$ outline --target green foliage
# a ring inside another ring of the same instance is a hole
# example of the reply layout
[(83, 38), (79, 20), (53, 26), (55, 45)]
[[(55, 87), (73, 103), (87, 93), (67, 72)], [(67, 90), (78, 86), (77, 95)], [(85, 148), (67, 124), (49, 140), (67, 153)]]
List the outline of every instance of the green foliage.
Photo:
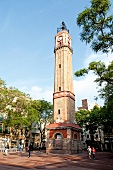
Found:
[(94, 107), (90, 112), (90, 116), (88, 120), (89, 124), (91, 125), (91, 124), (95, 126), (100, 125), (101, 125), (100, 112), (100, 108), (96, 106), (94, 106)]
[(0, 79), (0, 114), (3, 121), (5, 125), (14, 129), (23, 129), (21, 128), (25, 127), (30, 131), (30, 135), (31, 135), (31, 131), (33, 127), (32, 127), (34, 122), (39, 125), (40, 129), (40, 131), (42, 130), (41, 127), (43, 123), (46, 128), (46, 123), (52, 119), (52, 107), (51, 103), (44, 100), (31, 100), (30, 96), (26, 94), (22, 93), (22, 92), (15, 88), (11, 87), (8, 88), (3, 80)]
[[(112, 53), (113, 51), (113, 15), (108, 15), (109, 10), (111, 5), (110, 0), (90, 0), (91, 4), (90, 8), (87, 8), (78, 15), (77, 21), (77, 25), (80, 27), (82, 27), (82, 31), (80, 35), (81, 36), (81, 40), (86, 42), (87, 43), (91, 43), (91, 45), (92, 49), (96, 52), (100, 51), (104, 52), (108, 52), (110, 49)], [(98, 92), (99, 92), (99, 96), (105, 100), (105, 102), (106, 104), (109, 99), (109, 97), (113, 95), (113, 60), (107, 67), (104, 62), (98, 61), (99, 62), (94, 61), (89, 64), (88, 68), (79, 69), (81, 70), (75, 72), (75, 76), (78, 77), (82, 76), (89, 73), (89, 71), (92, 71), (97, 77), (95, 80), (96, 84), (97, 82), (99, 86), (102, 87)], [(103, 87), (101, 86), (104, 85)]]
[(76, 112), (76, 120), (78, 124), (82, 127), (85, 123), (87, 123), (88, 118), (90, 114), (90, 111), (82, 109), (81, 110)]
[(32, 103), (32, 107), (37, 110), (38, 114), (38, 115), (39, 122), (48, 122), (46, 121), (51, 120), (52, 116), (51, 111), (52, 113), (52, 104), (51, 103), (44, 100), (34, 100)]
[(86, 42), (86, 44), (88, 43), (92, 43), (91, 44), (92, 49), (96, 52), (100, 51), (104, 52), (108, 52), (110, 49), (113, 53), (113, 47), (112, 49), (113, 43), (113, 15), (107, 16), (108, 13), (110, 9), (111, 4), (109, 0), (91, 0), (91, 4), (90, 8), (87, 8), (78, 15), (77, 21), (77, 25), (80, 27), (82, 27), (82, 32), (80, 33), (81, 39), (81, 40)]
[[(89, 119), (88, 121), (90, 125), (95, 124), (99, 124), (103, 125), (104, 129), (108, 129), (112, 127), (113, 127), (113, 62), (112, 62), (107, 66), (104, 65), (106, 64), (100, 61), (98, 62), (91, 62), (86, 70), (89, 72), (89, 71), (93, 71), (93, 73), (98, 77), (95, 80), (96, 84), (97, 82), (100, 87), (101, 87), (104, 82), (104, 86), (97, 92), (99, 92), (99, 96), (104, 99), (105, 103), (105, 105), (100, 111), (92, 109), (90, 116), (88, 117)], [(78, 70), (77, 72), (77, 77), (78, 75)], [(86, 118), (85, 122), (87, 120)], [(75, 74), (76, 76), (76, 71)], [(82, 117), (81, 120), (82, 122)]]
[(9, 111), (7, 117), (8, 118), (4, 120), (4, 124), (9, 127), (12, 127), (20, 129), (24, 126), (24, 119), (23, 115), (22, 115), (17, 112), (13, 112)]
[[(84, 70), (87, 70), (87, 73), (91, 71), (93, 71), (93, 73), (98, 77), (95, 80), (96, 83), (101, 87), (102, 87), (98, 92), (99, 92), (99, 96), (105, 100), (105, 104), (109, 99), (109, 97), (113, 95), (113, 60), (108, 66), (104, 65), (106, 64), (100, 61), (99, 62), (93, 61), (95, 62), (91, 62), (88, 67), (89, 68), (86, 68), (82, 69), (82, 73), (83, 74), (79, 74), (79, 72), (81, 73), (81, 70), (74, 73), (76, 77), (78, 77), (86, 74), (86, 71)], [(102, 85), (103, 83), (103, 86)]]
[(111, 96), (110, 96), (108, 101), (105, 106), (101, 109), (101, 117), (102, 123), (104, 127), (105, 130), (109, 130), (109, 129), (113, 128), (113, 95)]
[[(113, 15), (108, 15), (110, 8), (111, 5), (110, 0), (90, 0), (91, 4), (90, 8), (87, 8), (78, 15), (77, 21), (77, 25), (82, 28), (82, 31), (80, 35), (81, 39), (81, 40), (86, 42), (86, 44), (91, 44), (91, 46), (94, 52), (98, 52), (101, 51), (107, 53), (110, 51), (113, 52)], [(104, 129), (105, 130), (110, 132), (111, 131), (109, 130), (113, 128), (113, 79), (113, 60), (107, 67), (104, 62), (98, 61), (99, 62), (94, 61), (90, 63), (89, 64), (88, 68), (84, 68), (80, 70), (75, 72), (75, 76), (78, 77), (82, 76), (89, 73), (90, 71), (94, 73), (96, 76), (95, 82), (101, 87), (99, 91), (99, 96), (104, 99), (105, 103), (105, 106), (99, 109), (95, 108), (91, 111), (88, 117), (86, 116), (84, 120), (82, 116), (80, 121), (83, 125), (87, 120), (91, 133), (96, 125), (102, 125)]]
[(12, 87), (7, 88), (5, 84), (4, 85), (4, 81), (1, 80), (0, 83), (0, 104), (1, 102), (0, 107), (0, 113), (4, 113), (3, 112), (7, 113), (9, 110), (16, 111), (19, 113), (20, 113), (24, 114), (28, 103), (29, 103), (30, 97), (27, 95), (19, 91), (19, 90)]
[(51, 103), (44, 100), (34, 100), (32, 103), (32, 108), (36, 110), (38, 114), (37, 117), (38, 115), (37, 119), (38, 117), (38, 121), (37, 123), (40, 130), (41, 138), (41, 143), (45, 137), (46, 124), (51, 122), (52, 118), (52, 107), (53, 107)]
[[(102, 121), (101, 108), (100, 108), (96, 106), (94, 106), (94, 107), (91, 111), (81, 110), (78, 112), (77, 111), (77, 115), (78, 113), (82, 113), (83, 114), (79, 114), (79, 122), (77, 119), (77, 124), (78, 122), (84, 130), (84, 128), (84, 126), (87, 131), (88, 129), (91, 137), (91, 142), (95, 143), (94, 142), (94, 134), (96, 133), (97, 127), (101, 126), (102, 125)], [(84, 131), (83, 129), (83, 134), (84, 132)]]
[(87, 123), (88, 124), (90, 124), (91, 126), (91, 124), (95, 126), (96, 125), (101, 123), (100, 120), (100, 108), (96, 106), (94, 106), (94, 107), (91, 111), (87, 110), (81, 110), (77, 112), (76, 113), (76, 117), (77, 123), (81, 126), (82, 126)]
[(96, 131), (97, 127), (101, 125), (100, 112), (100, 108), (97, 107), (97, 106), (93, 106), (95, 107), (90, 111), (86, 110), (81, 110), (76, 113), (76, 118), (77, 122), (80, 126), (84, 128), (85, 127), (87, 131), (88, 129), (91, 136), (91, 141), (94, 142), (94, 135)]
[(77, 76), (75, 77), (79, 77), (82, 76), (86, 74), (88, 74), (88, 70), (84, 68), (85, 69), (82, 69), (78, 71), (76, 71), (75, 75)]
[[(97, 127), (101, 126), (102, 129), (103, 127), (104, 132), (109, 135), (110, 134), (112, 133), (113, 125), (113, 96), (112, 96), (107, 103), (107, 105), (103, 107), (98, 108), (97, 106), (93, 106), (95, 107), (90, 111), (85, 110), (81, 110), (77, 112), (76, 113), (76, 119), (78, 124), (82, 127), (84, 127), (85, 124), (87, 130), (89, 130), (90, 134), (93, 135), (95, 134)], [(94, 139), (92, 135), (92, 140)]]
[(36, 109), (34, 107), (33, 109), (32, 103), (33, 105), (33, 101), (30, 101), (30, 103), (27, 110), (26, 115), (24, 118), (24, 125), (28, 130), (32, 130), (32, 126), (34, 122), (38, 123), (39, 119), (38, 118), (38, 113)]

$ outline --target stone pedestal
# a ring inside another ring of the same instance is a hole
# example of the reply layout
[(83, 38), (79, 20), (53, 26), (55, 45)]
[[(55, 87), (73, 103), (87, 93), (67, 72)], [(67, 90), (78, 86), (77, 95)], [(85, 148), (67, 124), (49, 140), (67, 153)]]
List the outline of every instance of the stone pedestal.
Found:
[(49, 153), (66, 154), (73, 154), (78, 153), (82, 151), (81, 146), (80, 135), (81, 129), (77, 124), (71, 123), (54, 123), (47, 126), (47, 135), (46, 152)]

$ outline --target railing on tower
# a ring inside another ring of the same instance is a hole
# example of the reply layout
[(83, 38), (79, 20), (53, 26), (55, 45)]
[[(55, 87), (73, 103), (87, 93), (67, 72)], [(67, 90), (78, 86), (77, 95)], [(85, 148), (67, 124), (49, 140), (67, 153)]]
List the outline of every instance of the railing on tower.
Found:
[(58, 46), (55, 46), (54, 49), (54, 54), (56, 50), (61, 48), (64, 47), (68, 47), (71, 51), (73, 54), (73, 48), (69, 45), (64, 45), (63, 43)]

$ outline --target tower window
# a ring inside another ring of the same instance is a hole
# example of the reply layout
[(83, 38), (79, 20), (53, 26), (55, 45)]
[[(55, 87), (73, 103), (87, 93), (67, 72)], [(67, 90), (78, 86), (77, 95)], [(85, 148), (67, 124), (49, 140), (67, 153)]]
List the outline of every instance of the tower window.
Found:
[(59, 91), (61, 91), (61, 87), (59, 87)]
[(61, 68), (61, 64), (59, 64), (59, 68)]
[(58, 114), (60, 114), (60, 109), (58, 109)]

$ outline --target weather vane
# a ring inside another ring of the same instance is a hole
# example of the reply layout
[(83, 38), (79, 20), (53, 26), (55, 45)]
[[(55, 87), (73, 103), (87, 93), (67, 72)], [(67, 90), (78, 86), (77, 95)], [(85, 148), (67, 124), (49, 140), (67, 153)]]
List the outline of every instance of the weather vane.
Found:
[(69, 34), (69, 31), (66, 26), (64, 22), (62, 22), (62, 24), (60, 28), (57, 28), (57, 33), (63, 30), (67, 30)]

